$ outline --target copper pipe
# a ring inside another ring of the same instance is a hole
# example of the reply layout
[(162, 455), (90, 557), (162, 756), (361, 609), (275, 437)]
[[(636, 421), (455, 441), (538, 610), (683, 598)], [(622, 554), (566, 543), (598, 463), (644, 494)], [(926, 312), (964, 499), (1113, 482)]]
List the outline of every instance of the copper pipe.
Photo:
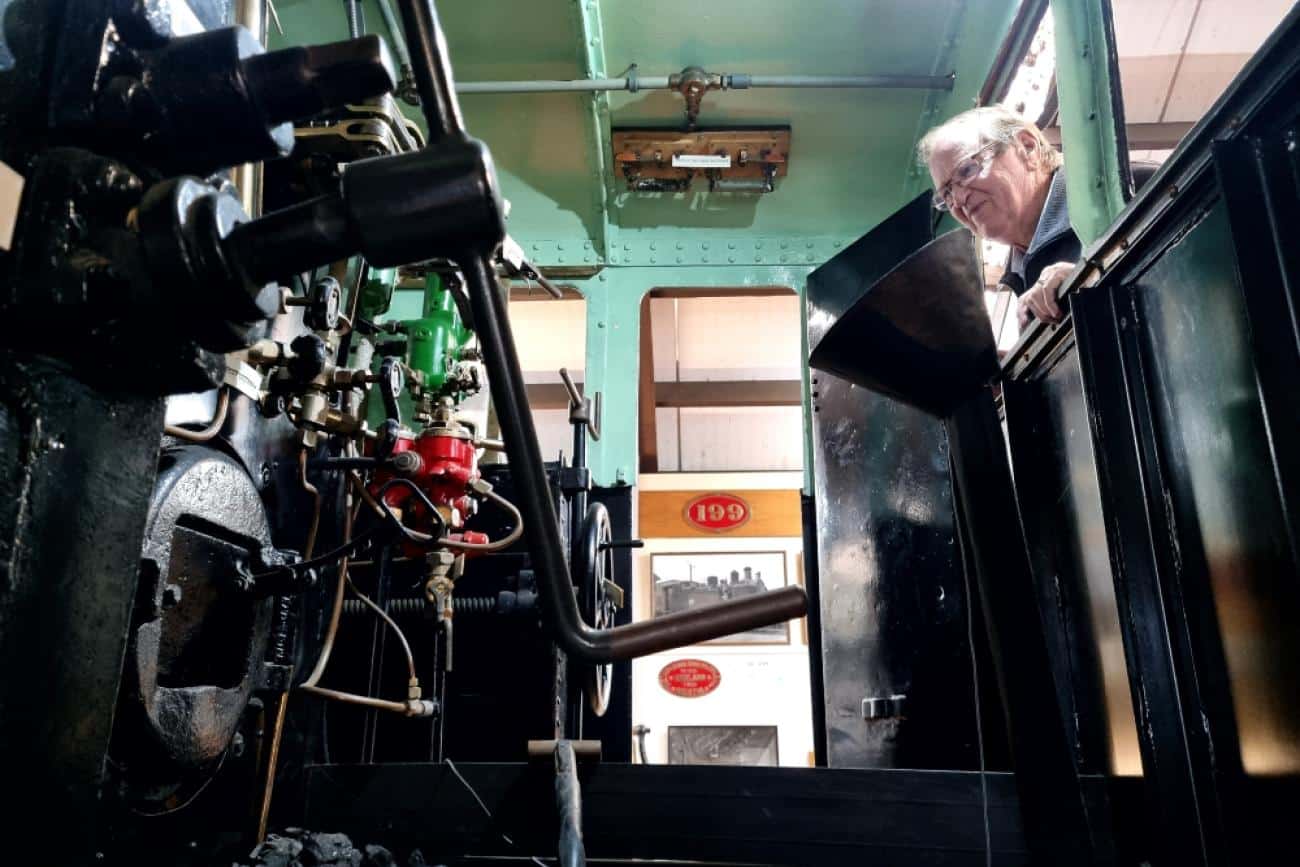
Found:
[(313, 515), (304, 546), (303, 555), (303, 560), (310, 560), (313, 552), (319, 527), (322, 505), (322, 500), (319, 491), (307, 478), (307, 467), (308, 459), (307, 450), (305, 447), (299, 451), (299, 478), (302, 488), (314, 498)]
[(363, 604), (368, 607), (389, 626), (396, 635), (402, 646), (407, 660), (409, 675), (412, 681), (418, 680), (411, 648), (404, 634), (395, 621), (382, 609), (365, 594), (360, 591), (349, 576), (347, 580), (347, 585)]
[[(330, 620), (320, 654), (312, 672), (300, 688), (314, 687), (323, 674), (332, 651), (342, 612), (346, 586), (348, 578), (349, 558), (345, 557), (340, 561), (338, 581)], [(345, 511), (344, 543), (350, 542), (353, 523), (356, 512), (350, 508)]]
[(305, 686), (298, 687), (304, 691), (321, 697), (342, 702), (408, 715), (408, 706), (403, 703), (357, 695), (320, 687), (319, 686)]
[(228, 389), (221, 387), (219, 393), (215, 414), (209, 425), (198, 431), (194, 431), (174, 425), (166, 425), (164, 429), (167, 434), (191, 442), (201, 443), (209, 441), (219, 433), (225, 422), (228, 413), (230, 398)]
[(278, 698), (267, 763), (263, 790), (256, 833), (255, 843), (260, 844), (265, 838), (267, 831), (282, 733), (287, 709), (288, 693), (284, 691)]

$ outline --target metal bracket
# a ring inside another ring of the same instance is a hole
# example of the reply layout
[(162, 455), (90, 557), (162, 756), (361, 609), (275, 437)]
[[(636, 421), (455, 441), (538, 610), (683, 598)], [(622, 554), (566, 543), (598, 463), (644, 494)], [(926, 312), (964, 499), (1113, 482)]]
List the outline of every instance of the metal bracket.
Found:
[(867, 721), (874, 721), (888, 719), (897, 719), (905, 716), (906, 695), (896, 694), (885, 697), (866, 697), (862, 699), (862, 718)]

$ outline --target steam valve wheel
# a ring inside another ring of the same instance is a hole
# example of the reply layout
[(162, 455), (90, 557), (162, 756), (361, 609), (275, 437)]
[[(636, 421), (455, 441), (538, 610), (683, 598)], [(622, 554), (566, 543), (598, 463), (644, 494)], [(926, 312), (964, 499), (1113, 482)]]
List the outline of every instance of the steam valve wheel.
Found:
[[(621, 602), (621, 593), (613, 578), (612, 526), (606, 507), (600, 503), (591, 503), (588, 508), (581, 532), (575, 565), (584, 619), (594, 629), (607, 629), (614, 626), (616, 614)], [(591, 711), (597, 716), (603, 716), (608, 708), (612, 686), (613, 668), (612, 663), (587, 667), (583, 686)]]

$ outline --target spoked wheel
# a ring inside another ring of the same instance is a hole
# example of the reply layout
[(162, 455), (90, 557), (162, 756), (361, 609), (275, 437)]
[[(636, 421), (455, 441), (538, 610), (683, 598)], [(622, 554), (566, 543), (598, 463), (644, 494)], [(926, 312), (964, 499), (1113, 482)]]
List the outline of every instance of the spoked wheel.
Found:
[[(578, 582), (585, 621), (594, 629), (613, 628), (619, 604), (616, 585), (613, 580), (612, 527), (606, 507), (600, 503), (591, 503), (588, 508), (581, 532), (574, 572)], [(608, 708), (612, 685), (612, 664), (587, 666), (584, 687), (591, 711), (598, 716), (603, 716)]]

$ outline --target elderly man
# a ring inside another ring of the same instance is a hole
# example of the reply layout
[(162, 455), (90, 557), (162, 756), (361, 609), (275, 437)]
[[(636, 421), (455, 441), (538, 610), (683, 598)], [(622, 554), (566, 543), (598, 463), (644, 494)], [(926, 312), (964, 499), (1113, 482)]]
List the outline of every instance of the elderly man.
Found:
[(1018, 316), (1022, 329), (1032, 315), (1044, 321), (1059, 322), (1063, 314), (1056, 297), (1059, 286), (1081, 254), (1081, 244), (1070, 225), (1066, 201), (1065, 177), (1060, 154), (1047, 142), (1038, 127), (999, 105), (968, 110), (927, 133), (918, 145), (918, 156), (928, 167), (934, 182), (936, 209), (950, 211), (959, 222), (983, 238), (1010, 245), (1013, 252), (1002, 281), (1019, 296)]

